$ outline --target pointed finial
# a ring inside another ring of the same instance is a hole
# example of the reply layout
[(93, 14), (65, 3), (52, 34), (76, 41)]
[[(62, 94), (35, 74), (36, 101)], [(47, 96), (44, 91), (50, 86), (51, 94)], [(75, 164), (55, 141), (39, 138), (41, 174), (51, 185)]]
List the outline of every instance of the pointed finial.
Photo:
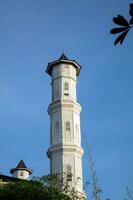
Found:
[(68, 59), (64, 53), (63, 52), (59, 59), (60, 60), (68, 60)]

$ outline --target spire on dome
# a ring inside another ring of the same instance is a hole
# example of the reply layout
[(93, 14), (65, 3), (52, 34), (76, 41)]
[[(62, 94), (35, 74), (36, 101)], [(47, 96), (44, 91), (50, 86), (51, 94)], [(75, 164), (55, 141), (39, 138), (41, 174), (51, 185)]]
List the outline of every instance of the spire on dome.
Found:
[(62, 54), (58, 60), (68, 60), (68, 59), (64, 53), (62, 53)]

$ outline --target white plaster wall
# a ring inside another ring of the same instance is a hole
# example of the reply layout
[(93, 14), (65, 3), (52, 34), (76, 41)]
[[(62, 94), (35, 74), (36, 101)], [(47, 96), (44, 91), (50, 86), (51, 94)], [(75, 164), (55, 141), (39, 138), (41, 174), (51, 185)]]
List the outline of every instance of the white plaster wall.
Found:
[(54, 79), (58, 77), (60, 73), (61, 66), (59, 65), (57, 65), (53, 67), (52, 74), (52, 78), (54, 78)]
[(83, 180), (82, 179), (82, 158), (78, 155), (76, 155), (75, 158), (75, 174), (76, 184), (77, 190), (82, 191)]
[(82, 192), (83, 187), (82, 189), (83, 182), (82, 177), (82, 160), (81, 156), (77, 155), (79, 154), (68, 152), (70, 153), (65, 153), (67, 152), (63, 153), (63, 172), (67, 173), (67, 165), (70, 164), (72, 168), (72, 183), (70, 183), (74, 188), (75, 186), (77, 190), (81, 192)]
[(52, 174), (57, 174), (62, 172), (62, 158), (60, 153), (54, 153), (51, 159), (51, 166)]
[[(51, 114), (51, 143), (52, 145), (57, 144), (62, 142), (62, 130), (61, 132), (62, 128), (62, 125), (61, 120), (62, 122), (61, 117), (61, 110), (58, 110), (54, 112)], [(57, 135), (55, 131), (55, 128), (56, 122), (59, 122), (59, 134)]]
[(68, 63), (69, 64), (59, 64), (53, 67), (52, 74), (52, 78), (54, 79), (60, 76), (65, 76), (70, 77), (74, 79), (76, 82), (77, 77), (76, 76), (76, 69), (73, 65)]
[[(53, 67), (52, 76), (52, 88), (53, 103), (54, 105), (54, 101), (56, 106), (56, 100), (60, 100), (63, 104), (66, 100), (66, 105), (56, 109), (50, 113), (51, 125), (50, 136), (51, 134), (51, 146), (56, 145), (58, 147), (61, 145), (63, 149), (65, 145), (70, 145), (70, 149), (66, 150), (62, 152), (55, 151), (51, 154), (50, 158), (51, 166), (51, 173), (54, 174), (59, 173), (66, 172), (66, 167), (69, 163), (72, 167), (72, 172), (73, 176), (72, 181), (73, 186), (77, 185), (76, 186), (77, 190), (82, 192), (82, 158), (80, 152), (79, 154), (74, 152), (75, 151), (71, 151), (71, 146), (75, 146), (76, 145), (80, 147), (81, 143), (80, 124), (80, 111), (76, 111), (76, 106), (74, 106), (76, 102), (76, 85), (77, 83), (76, 70), (74, 66), (69, 64), (61, 64)], [(64, 95), (64, 83), (67, 81), (69, 85), (69, 95)], [(55, 134), (55, 123), (59, 122), (59, 135), (58, 138)], [(65, 124), (68, 120), (70, 123), (70, 134), (66, 133), (66, 129)], [(58, 85), (58, 91), (59, 89), (58, 96), (55, 90), (56, 86), (54, 85)], [(69, 106), (67, 102), (70, 102), (70, 99), (73, 105)], [(78, 126), (78, 132), (77, 134), (76, 127), (76, 123)]]
[[(73, 142), (73, 114), (72, 110), (67, 109), (63, 108), (62, 111), (62, 131), (63, 143), (68, 143)], [(68, 133), (66, 130), (66, 122), (69, 121), (70, 123), (70, 130)]]
[(70, 76), (76, 80), (77, 78), (76, 73), (76, 69), (72, 64), (70, 67), (71, 71), (70, 69)]
[(73, 118), (74, 124), (74, 143), (78, 145), (79, 146), (81, 146), (81, 137), (80, 122), (80, 114), (79, 114), (75, 112), (73, 112), (73, 116), (74, 120)]
[[(81, 141), (80, 126), (80, 113), (75, 112), (74, 108), (67, 108), (61, 107), (63, 108), (57, 109), (51, 113), (51, 121), (50, 119), (51, 125), (51, 135), (50, 133), (51, 140), (51, 144), (58, 144), (63, 142), (64, 143), (71, 143), (75, 144), (79, 146), (81, 145)], [(70, 123), (70, 129), (69, 136), (70, 136), (68, 139), (68, 134), (66, 134), (66, 122), (69, 121)], [(57, 135), (55, 131), (55, 125), (58, 121), (59, 125), (59, 134)], [(78, 132), (76, 129), (76, 124), (78, 127)]]
[[(69, 64), (60, 64), (58, 65), (53, 67), (52, 76), (52, 100), (56, 100), (60, 98), (63, 99), (71, 99), (76, 100), (76, 70), (74, 66)], [(64, 83), (67, 81), (69, 85), (69, 95), (64, 95)]]
[[(25, 170), (17, 170), (13, 172), (13, 177), (21, 179), (29, 179), (29, 172)], [(21, 174), (21, 173), (23, 173), (22, 177)]]
[(72, 79), (70, 79), (71, 91), (70, 95), (75, 101), (77, 99), (76, 92), (76, 81), (75, 81)]
[(72, 178), (73, 186), (74, 184), (75, 170), (74, 163), (75, 165), (74, 160), (74, 155), (69, 153), (70, 154), (64, 153), (63, 156), (63, 173), (64, 171), (67, 175), (67, 165), (70, 164), (72, 168), (72, 176), (73, 174)]
[(52, 100), (55, 101), (60, 99), (61, 97), (61, 79), (59, 78), (55, 79), (53, 79), (51, 86), (52, 84)]
[[(61, 83), (62, 87), (60, 87), (61, 89), (61, 95), (62, 99), (67, 99), (76, 101), (76, 84), (75, 80), (74, 80), (69, 77), (62, 77), (61, 79)], [(70, 95), (65, 95), (64, 85), (66, 81), (69, 85), (69, 93), (68, 94)]]

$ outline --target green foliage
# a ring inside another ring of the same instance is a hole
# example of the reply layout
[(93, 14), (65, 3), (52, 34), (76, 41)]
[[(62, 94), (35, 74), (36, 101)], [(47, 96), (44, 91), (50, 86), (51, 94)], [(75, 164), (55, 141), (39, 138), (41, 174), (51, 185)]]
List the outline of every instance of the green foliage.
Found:
[(133, 5), (131, 2), (130, 6), (130, 10), (129, 11), (130, 17), (131, 17), (129, 21), (126, 19), (121, 15), (117, 15), (117, 17), (114, 17), (113, 20), (114, 23), (120, 26), (121, 27), (114, 28), (109, 32), (112, 34), (116, 34), (121, 33), (116, 39), (114, 43), (114, 45), (117, 45), (118, 43), (122, 44), (126, 36), (130, 30), (133, 26)]
[[(76, 189), (73, 187), (72, 187), (70, 183), (67, 179), (67, 174), (65, 173), (61, 173), (63, 174), (57, 174), (50, 176), (51, 175), (44, 176), (40, 178), (36, 178), (36, 180), (39, 180), (42, 184), (48, 188), (49, 192), (54, 194), (56, 189), (57, 191), (57, 188), (59, 192), (60, 190), (60, 194), (62, 198), (62, 200), (85, 200), (85, 199), (82, 195), (78, 195)], [(62, 196), (63, 194), (67, 194), (66, 195)]]
[[(22, 181), (10, 183), (7, 184), (2, 187), (0, 187), (0, 200), (70, 200), (70, 198), (66, 195), (58, 188), (55, 186), (58, 184), (53, 184), (55, 180), (51, 176), (47, 176), (36, 180), (26, 181)], [(51, 182), (50, 180), (51, 178)]]
[(12, 182), (2, 186), (1, 188), (0, 186), (0, 200), (82, 200), (86, 199), (82, 196), (82, 194), (79, 195), (74, 187), (70, 186), (70, 182), (68, 181), (65, 173), (62, 174), (50, 175), (39, 177), (34, 178), (31, 180), (30, 181), (22, 180), (16, 182)]

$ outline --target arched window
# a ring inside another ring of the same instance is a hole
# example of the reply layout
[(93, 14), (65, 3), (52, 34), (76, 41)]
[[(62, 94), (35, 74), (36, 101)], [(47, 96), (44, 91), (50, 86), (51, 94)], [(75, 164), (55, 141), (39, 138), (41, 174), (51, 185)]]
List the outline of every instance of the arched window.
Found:
[(68, 120), (65, 125), (66, 125), (66, 131), (70, 131), (70, 122)]
[(72, 168), (70, 164), (68, 164), (67, 167), (67, 181), (72, 181)]

